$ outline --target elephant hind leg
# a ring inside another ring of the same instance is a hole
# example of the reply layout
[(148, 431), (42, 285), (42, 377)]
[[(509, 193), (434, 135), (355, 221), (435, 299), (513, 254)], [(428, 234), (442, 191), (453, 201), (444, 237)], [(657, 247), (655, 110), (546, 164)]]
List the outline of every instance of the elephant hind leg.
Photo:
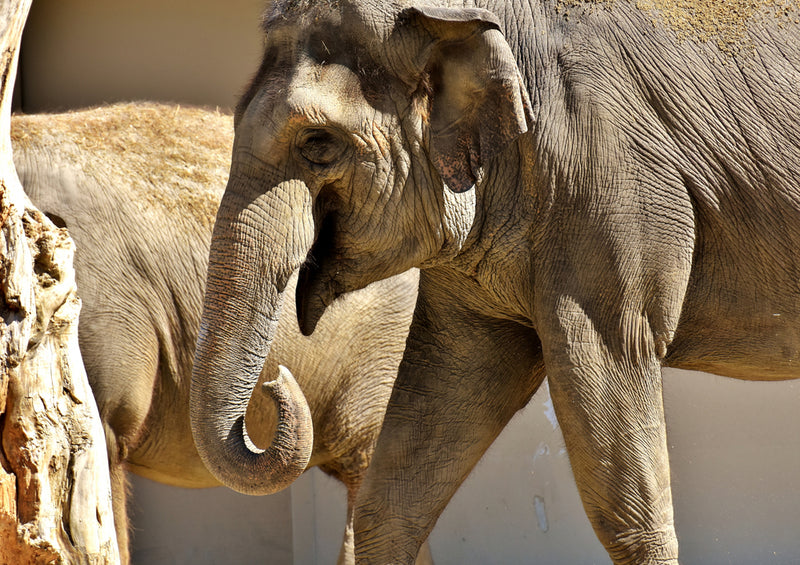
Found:
[(130, 491), (127, 463), (131, 451), (136, 448), (145, 429), (145, 420), (150, 407), (150, 395), (142, 395), (142, 400), (133, 400), (129, 396), (123, 398), (122, 407), (115, 410), (108, 410), (106, 405), (99, 401), (107, 449), (114, 519), (121, 565), (128, 565), (130, 561), (130, 547), (131, 530), (127, 510), (127, 503)]
[(130, 490), (130, 483), (125, 465), (126, 451), (125, 443), (118, 440), (116, 434), (104, 423), (105, 433), (108, 452), (113, 514), (121, 565), (128, 565), (130, 561), (130, 525), (127, 510), (127, 502)]
[(122, 565), (126, 565), (130, 563), (130, 526), (127, 511), (127, 501), (130, 488), (130, 484), (124, 464), (117, 464), (110, 467), (110, 473), (112, 497), (112, 504), (115, 523), (115, 528), (119, 550), (120, 562)]

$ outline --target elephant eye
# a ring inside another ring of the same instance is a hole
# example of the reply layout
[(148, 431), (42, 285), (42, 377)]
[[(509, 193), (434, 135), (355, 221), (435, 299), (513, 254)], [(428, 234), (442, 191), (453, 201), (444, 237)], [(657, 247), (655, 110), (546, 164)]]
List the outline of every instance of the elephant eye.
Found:
[(301, 156), (310, 163), (321, 166), (329, 166), (338, 160), (342, 155), (347, 147), (345, 142), (340, 136), (326, 128), (311, 128), (306, 130), (298, 137), (297, 148)]

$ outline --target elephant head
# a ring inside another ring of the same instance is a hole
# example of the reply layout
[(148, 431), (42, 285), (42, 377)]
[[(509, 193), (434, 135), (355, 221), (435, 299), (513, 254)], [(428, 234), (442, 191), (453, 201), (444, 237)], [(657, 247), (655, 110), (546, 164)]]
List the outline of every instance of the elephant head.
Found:
[(209, 469), (227, 486), (245, 492), (272, 492), (271, 479), (261, 478), (265, 471), (285, 484), (305, 466), (293, 443), (306, 432), (290, 430), (290, 410), (284, 410), (284, 437), (276, 437), (273, 447), (282, 446), (291, 455), (272, 453), (277, 459), (253, 452), (240, 421), (271, 343), (287, 279), (300, 268), (296, 297), (300, 330), (310, 335), (327, 306), (338, 296), (416, 266), (431, 266), (454, 257), (466, 241), (477, 211), (474, 188), (487, 164), (527, 130), (530, 114), (527, 96), (512, 53), (493, 14), (479, 9), (413, 8), (394, 2), (274, 2), (264, 16), (265, 50), (261, 67), (238, 105), (231, 173), (214, 228), (204, 308), (192, 382), (192, 417), (196, 443)]

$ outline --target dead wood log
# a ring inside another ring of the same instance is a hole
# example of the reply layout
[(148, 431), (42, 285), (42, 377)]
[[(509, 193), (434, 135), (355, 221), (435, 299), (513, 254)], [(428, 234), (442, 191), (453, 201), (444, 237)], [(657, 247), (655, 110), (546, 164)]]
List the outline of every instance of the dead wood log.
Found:
[(111, 506), (110, 485), (103, 430), (79, 352), (77, 336), (79, 305), (72, 262), (74, 246), (65, 229), (56, 228), (42, 213), (35, 209), (23, 192), (12, 161), (10, 135), (10, 108), (22, 29), (32, 0), (0, 0), (0, 226), (0, 399), (0, 563), (119, 563)]

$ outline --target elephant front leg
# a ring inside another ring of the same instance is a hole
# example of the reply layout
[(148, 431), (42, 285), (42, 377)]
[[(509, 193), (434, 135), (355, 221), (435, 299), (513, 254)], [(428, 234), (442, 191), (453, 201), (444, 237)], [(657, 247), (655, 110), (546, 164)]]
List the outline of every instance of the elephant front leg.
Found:
[[(358, 490), (359, 481), (347, 483), (347, 516), (343, 542), (337, 562), (337, 565), (355, 565), (354, 544), (355, 546), (353, 523), (354, 518), (356, 497)], [(434, 563), (428, 541), (424, 541), (420, 548), (414, 565), (433, 565)]]
[(570, 339), (546, 345), (550, 390), (584, 508), (598, 537), (615, 563), (658, 564), (677, 563), (678, 547), (674, 526), (660, 364), (653, 352), (610, 351), (594, 326), (578, 317), (570, 319)]
[(483, 319), (448, 302), (457, 299), (458, 292), (446, 292), (447, 297), (426, 293), (423, 280), (405, 355), (389, 404), (380, 436), (365, 481), (358, 495), (355, 522), (356, 561), (360, 563), (386, 564), (411, 564), (444, 508), (463, 481), (512, 416), (525, 405), (544, 378), (540, 344), (533, 331), (510, 322)]

